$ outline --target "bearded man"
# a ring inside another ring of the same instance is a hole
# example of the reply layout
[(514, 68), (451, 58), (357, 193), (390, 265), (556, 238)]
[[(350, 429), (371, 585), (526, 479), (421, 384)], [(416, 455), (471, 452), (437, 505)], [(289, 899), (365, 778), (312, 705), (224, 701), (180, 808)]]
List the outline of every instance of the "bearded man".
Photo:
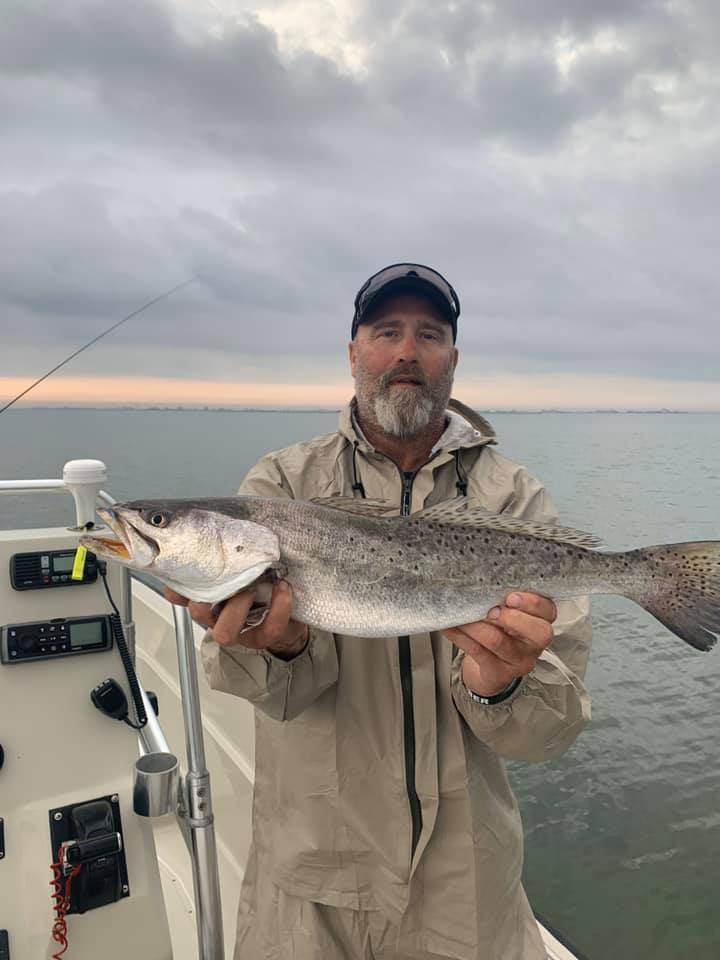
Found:
[[(505, 773), (504, 760), (541, 761), (559, 755), (572, 743), (589, 717), (589, 702), (582, 681), (591, 642), (587, 601), (557, 603), (533, 593), (510, 594), (484, 620), (436, 633), (388, 639), (363, 639), (330, 634), (293, 621), (291, 587), (278, 583), (265, 622), (251, 630), (244, 626), (255, 594), (249, 588), (217, 611), (205, 604), (189, 603), (194, 620), (209, 628), (202, 650), (210, 686), (249, 700), (256, 708), (253, 840), (240, 902), (235, 960), (541, 960), (546, 953), (521, 883), (523, 844), (519, 812)], [(356, 297), (349, 354), (356, 395), (341, 415), (338, 431), (264, 456), (240, 486), (240, 494), (305, 499), (343, 495), (385, 499), (405, 516), (453, 496), (470, 497), (493, 513), (556, 523), (557, 515), (541, 484), (522, 467), (497, 452), (495, 434), (487, 421), (449, 396), (459, 352), (455, 346), (460, 305), (455, 291), (440, 273), (426, 266), (406, 263), (388, 266), (366, 281)], [(173, 602), (188, 602), (168, 591)]]

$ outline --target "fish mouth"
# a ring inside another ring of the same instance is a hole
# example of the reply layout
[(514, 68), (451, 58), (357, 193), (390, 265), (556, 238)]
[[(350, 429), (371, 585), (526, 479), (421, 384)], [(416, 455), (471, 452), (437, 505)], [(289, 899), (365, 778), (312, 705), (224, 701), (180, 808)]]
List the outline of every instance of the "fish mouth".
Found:
[(105, 532), (98, 534), (89, 533), (80, 537), (80, 543), (94, 551), (100, 546), (99, 552), (125, 563), (136, 562), (142, 558), (144, 566), (149, 566), (160, 553), (159, 545), (151, 538), (139, 531), (127, 517), (121, 515), (112, 508), (100, 508), (97, 513), (115, 535), (115, 538), (108, 537)]
[(105, 551), (110, 553), (119, 559), (130, 560), (131, 556), (127, 548), (123, 542), (118, 540), (112, 540), (102, 536), (88, 537), (80, 538), (84, 545), (94, 548), (99, 544), (103, 547)]

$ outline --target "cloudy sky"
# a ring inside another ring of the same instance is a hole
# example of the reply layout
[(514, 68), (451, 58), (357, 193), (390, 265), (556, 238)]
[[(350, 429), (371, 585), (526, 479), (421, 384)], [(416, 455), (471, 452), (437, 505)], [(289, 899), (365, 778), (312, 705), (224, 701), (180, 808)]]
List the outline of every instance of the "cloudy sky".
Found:
[(336, 406), (352, 394), (345, 355), (354, 297), (363, 279), (386, 263), (407, 259), (435, 265), (457, 288), (462, 303), (456, 395), (480, 408), (597, 407), (720, 409), (720, 346), (718, 246), (720, 187), (720, 12), (716, 0), (127, 0), (3, 0), (0, 59), (3, 147), (0, 164), (0, 401), (8, 399), (80, 345), (142, 303), (193, 276), (195, 282), (121, 327), (32, 393), (27, 402), (127, 402)]

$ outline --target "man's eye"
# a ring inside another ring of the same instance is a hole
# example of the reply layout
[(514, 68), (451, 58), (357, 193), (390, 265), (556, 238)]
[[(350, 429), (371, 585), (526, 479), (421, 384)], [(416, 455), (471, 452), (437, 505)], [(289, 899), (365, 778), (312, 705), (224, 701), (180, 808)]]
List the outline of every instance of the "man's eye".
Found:
[(396, 336), (396, 331), (390, 329), (386, 329), (379, 332), (380, 337), (390, 338)]
[(436, 341), (440, 340), (439, 334), (433, 331), (426, 331), (421, 335), (426, 339)]

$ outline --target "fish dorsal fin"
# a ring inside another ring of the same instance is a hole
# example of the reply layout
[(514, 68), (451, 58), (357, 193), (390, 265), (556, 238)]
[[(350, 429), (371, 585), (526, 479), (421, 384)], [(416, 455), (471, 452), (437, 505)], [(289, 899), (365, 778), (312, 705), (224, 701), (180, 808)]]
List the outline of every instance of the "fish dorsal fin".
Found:
[(358, 499), (348, 496), (325, 497), (311, 498), (308, 502), (324, 507), (361, 516), (386, 517), (390, 514), (397, 513), (397, 506), (389, 503), (388, 501), (376, 499)]
[(410, 519), (438, 523), (443, 525), (472, 527), (478, 529), (492, 529), (504, 532), (528, 535), (538, 538), (594, 549), (603, 545), (601, 539), (592, 534), (568, 527), (514, 517), (508, 514), (495, 515), (471, 500), (457, 498), (444, 501), (414, 513), (408, 518), (397, 515), (397, 505), (378, 499), (358, 499), (346, 496), (336, 496), (325, 498), (312, 498), (309, 502), (320, 506), (345, 512), (355, 515), (396, 520), (399, 524)]
[(602, 541), (595, 535), (571, 528), (538, 521), (523, 519), (506, 514), (500, 515), (492, 514), (480, 505), (464, 499), (454, 499), (441, 502), (411, 515), (413, 520), (424, 520), (452, 526), (464, 526), (482, 529), (492, 529), (504, 532), (529, 535), (537, 538), (561, 542), (583, 547), (594, 548), (602, 545)]

